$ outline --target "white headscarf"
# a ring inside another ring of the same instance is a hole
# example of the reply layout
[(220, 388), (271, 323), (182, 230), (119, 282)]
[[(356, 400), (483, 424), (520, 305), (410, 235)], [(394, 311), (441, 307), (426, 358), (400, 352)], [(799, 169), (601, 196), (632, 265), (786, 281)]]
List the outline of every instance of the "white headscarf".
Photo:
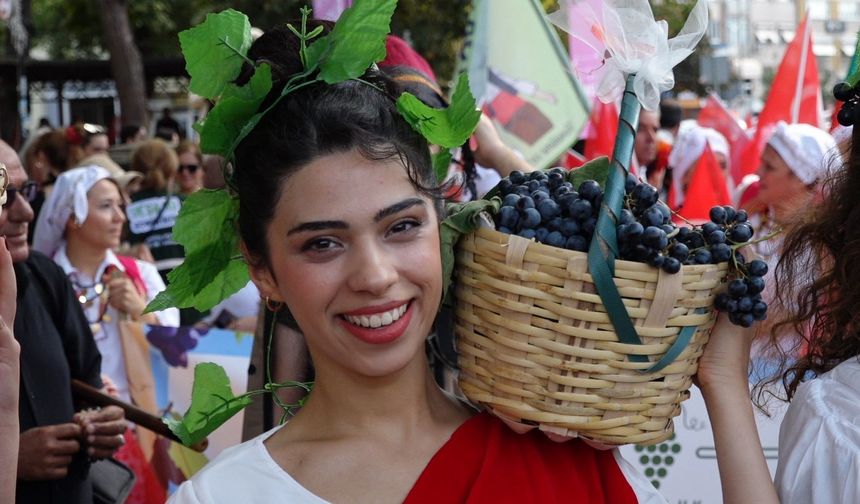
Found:
[(668, 164), (672, 171), (672, 181), (675, 198), (675, 204), (680, 205), (684, 202), (683, 180), (687, 172), (695, 166), (704, 152), (705, 146), (709, 145), (713, 152), (725, 155), (726, 159), (730, 159), (728, 142), (723, 135), (711, 128), (705, 128), (698, 125), (695, 121), (688, 120), (682, 122), (679, 131), (678, 137), (673, 146), (668, 159)]
[(781, 120), (768, 141), (768, 145), (772, 147), (797, 177), (806, 185), (812, 184), (824, 175), (833, 162), (841, 162), (841, 156), (834, 138), (826, 132), (816, 127), (806, 124), (787, 124)]
[(33, 249), (52, 257), (64, 240), (65, 227), (70, 217), (74, 217), (76, 224), (82, 224), (86, 221), (88, 213), (88, 201), (87, 194), (97, 182), (110, 177), (108, 171), (98, 166), (91, 165), (85, 167), (75, 168), (62, 173), (56, 179), (52, 192), (41, 208), (34, 232)]

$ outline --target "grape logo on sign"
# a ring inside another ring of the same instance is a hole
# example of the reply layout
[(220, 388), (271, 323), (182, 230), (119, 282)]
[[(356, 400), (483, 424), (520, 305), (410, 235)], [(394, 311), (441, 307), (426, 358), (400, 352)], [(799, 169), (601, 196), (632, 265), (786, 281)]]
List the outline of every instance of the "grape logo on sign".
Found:
[(661, 481), (667, 476), (668, 470), (675, 462), (678, 455), (682, 449), (681, 444), (675, 440), (676, 436), (674, 433), (667, 441), (657, 445), (645, 446), (635, 446), (635, 451), (639, 454), (638, 461), (643, 467), (645, 476), (650, 479), (655, 488), (659, 489)]

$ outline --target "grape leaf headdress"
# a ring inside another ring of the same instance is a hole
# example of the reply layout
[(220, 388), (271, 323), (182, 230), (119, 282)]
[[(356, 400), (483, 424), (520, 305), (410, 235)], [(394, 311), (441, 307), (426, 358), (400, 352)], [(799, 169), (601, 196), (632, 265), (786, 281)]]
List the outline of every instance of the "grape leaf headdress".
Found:
[[(193, 194), (185, 200), (173, 230), (173, 238), (185, 248), (185, 261), (168, 275), (168, 287), (151, 302), (146, 310), (155, 311), (171, 307), (193, 307), (204, 312), (244, 286), (249, 280), (247, 268), (241, 257), (235, 225), (239, 205), (227, 166), (235, 165), (234, 152), (242, 141), (280, 100), (296, 90), (318, 83), (334, 84), (352, 79), (358, 79), (373, 65), (385, 57), (385, 42), (397, 0), (357, 0), (352, 7), (346, 10), (328, 34), (320, 37), (322, 26), (307, 32), (307, 20), (311, 11), (306, 7), (301, 10), (301, 27), (287, 26), (300, 40), (303, 71), (288, 78), (279, 94), (265, 109), (260, 107), (273, 88), (272, 69), (268, 63), (248, 60), (247, 53), (252, 41), (250, 22), (245, 14), (232, 10), (208, 15), (202, 24), (180, 33), (180, 42), (190, 79), (189, 90), (217, 104), (194, 128), (200, 134), (200, 146), (203, 153), (223, 156), (227, 188), (219, 190), (204, 190)], [(397, 107), (402, 116), (431, 143), (445, 148), (434, 159), (434, 167), (447, 165), (451, 158), (450, 150), (463, 144), (475, 129), (480, 115), (470, 91), (467, 78), (464, 73), (458, 80), (449, 107), (445, 109), (430, 108), (413, 95), (405, 93), (397, 99)], [(253, 76), (243, 86), (234, 83), (245, 62), (254, 66)]]
[[(146, 307), (149, 312), (172, 307), (193, 307), (201, 311), (209, 309), (247, 284), (249, 278), (247, 266), (242, 259), (236, 227), (239, 205), (229, 166), (236, 167), (234, 154), (237, 147), (253, 130), (264, 116), (286, 96), (304, 87), (322, 83), (330, 85), (349, 80), (360, 80), (363, 74), (386, 55), (385, 46), (397, 0), (356, 0), (353, 6), (345, 10), (331, 31), (323, 36), (321, 25), (308, 32), (307, 21), (311, 12), (307, 7), (301, 9), (301, 26), (286, 25), (299, 40), (302, 71), (286, 78), (279, 93), (263, 108), (265, 100), (281, 82), (273, 81), (271, 65), (264, 61), (252, 61), (246, 56), (252, 43), (251, 26), (247, 16), (233, 9), (208, 15), (202, 24), (179, 33), (180, 43), (190, 77), (189, 90), (216, 103), (214, 107), (194, 128), (200, 134), (200, 146), (203, 153), (219, 155), (224, 159), (222, 167), (227, 185), (224, 189), (198, 191), (185, 200), (173, 229), (174, 240), (185, 248), (185, 261), (168, 275), (168, 286)], [(451, 158), (450, 150), (463, 144), (476, 128), (480, 115), (470, 91), (467, 77), (463, 73), (457, 82), (448, 109), (433, 109), (408, 92), (398, 97), (396, 105), (403, 118), (430, 143), (444, 148), (432, 161), (437, 175), (446, 171)], [(250, 397), (264, 391), (253, 391), (234, 398), (224, 369), (208, 363), (196, 367), (191, 406), (181, 421), (169, 420), (168, 425), (188, 446), (197, 443), (250, 402)], [(245, 64), (253, 65), (253, 76), (241, 86), (235, 82)], [(277, 388), (278, 384), (267, 383), (266, 391)]]

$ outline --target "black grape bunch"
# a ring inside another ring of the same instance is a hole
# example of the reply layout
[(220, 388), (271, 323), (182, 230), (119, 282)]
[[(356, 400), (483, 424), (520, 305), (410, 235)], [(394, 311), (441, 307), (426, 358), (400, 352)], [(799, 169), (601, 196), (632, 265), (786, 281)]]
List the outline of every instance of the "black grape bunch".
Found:
[(838, 82), (833, 89), (833, 96), (838, 100), (844, 102), (837, 115), (837, 120), (841, 125), (846, 127), (853, 126), (857, 121), (860, 110), (860, 85), (856, 84), (852, 85), (847, 82)]
[[(767, 266), (761, 261), (746, 262), (739, 249), (750, 242), (754, 234), (746, 212), (728, 206), (711, 208), (710, 221), (698, 226), (680, 227), (673, 223), (671, 210), (660, 201), (657, 189), (629, 174), (625, 183), (625, 199), (616, 227), (620, 259), (646, 263), (670, 274), (678, 273), (683, 265), (729, 263), (732, 271), (728, 292), (719, 295), (718, 309), (727, 311), (733, 323), (746, 327), (766, 316), (767, 306), (761, 298)], [(502, 203), (494, 219), (498, 231), (519, 236), (552, 246), (580, 252), (587, 252), (593, 236), (604, 192), (595, 180), (584, 180), (577, 188), (568, 180), (566, 170), (555, 168), (546, 172), (538, 171), (526, 174), (515, 170), (497, 186)]]

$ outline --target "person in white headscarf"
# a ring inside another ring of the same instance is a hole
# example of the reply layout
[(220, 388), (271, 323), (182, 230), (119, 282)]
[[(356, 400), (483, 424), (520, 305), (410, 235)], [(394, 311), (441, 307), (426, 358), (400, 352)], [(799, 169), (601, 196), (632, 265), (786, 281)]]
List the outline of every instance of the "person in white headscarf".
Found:
[(759, 197), (768, 207), (769, 217), (781, 224), (787, 223), (798, 210), (807, 207), (816, 194), (819, 180), (827, 173), (828, 169), (841, 163), (841, 154), (833, 137), (825, 131), (807, 124), (787, 124), (780, 121), (772, 134), (762, 154), (758, 174), (760, 178)]
[[(828, 133), (816, 127), (805, 124), (790, 124), (779, 122), (771, 135), (761, 156), (761, 163), (757, 172), (759, 179), (758, 198), (766, 209), (751, 215), (749, 221), (755, 231), (755, 238), (766, 237), (794, 221), (801, 212), (808, 210), (819, 196), (819, 182), (824, 179), (830, 169), (841, 166), (842, 155), (835, 139)], [(765, 279), (767, 287), (762, 296), (770, 305), (775, 297), (773, 275), (782, 251), (783, 241), (781, 233), (767, 240), (759, 241), (752, 246), (754, 253), (768, 264), (769, 269)], [(772, 339), (787, 347), (794, 345), (798, 336), (792, 329), (782, 329), (780, 335)], [(754, 346), (754, 354), (769, 356), (770, 348), (761, 341)], [(775, 329), (766, 321), (758, 330), (759, 334), (768, 335)], [(768, 315), (768, 321), (778, 320), (783, 317), (774, 311), (778, 308), (774, 305)]]
[(688, 120), (681, 123), (679, 133), (668, 159), (670, 174), (666, 181), (668, 186), (667, 191), (671, 195), (667, 195), (668, 201), (673, 210), (680, 208), (684, 203), (687, 186), (692, 179), (694, 169), (708, 145), (726, 176), (727, 186), (731, 191), (732, 186), (729, 162), (730, 156), (729, 145), (725, 137), (714, 129), (701, 127), (694, 121)]
[(152, 314), (143, 314), (144, 308), (165, 286), (154, 265), (128, 257), (116, 255), (113, 250), (119, 246), (123, 227), (126, 219), (123, 206), (124, 201), (117, 183), (104, 168), (92, 165), (66, 171), (57, 178), (54, 189), (44, 204), (36, 225), (33, 248), (54, 259), (65, 271), (73, 285), (89, 322), (98, 348), (102, 356), (102, 371), (116, 386), (118, 395), (128, 402), (130, 398), (128, 377), (119, 322), (123, 319), (138, 320), (152, 324), (171, 326), (179, 326), (178, 310), (173, 308)]

